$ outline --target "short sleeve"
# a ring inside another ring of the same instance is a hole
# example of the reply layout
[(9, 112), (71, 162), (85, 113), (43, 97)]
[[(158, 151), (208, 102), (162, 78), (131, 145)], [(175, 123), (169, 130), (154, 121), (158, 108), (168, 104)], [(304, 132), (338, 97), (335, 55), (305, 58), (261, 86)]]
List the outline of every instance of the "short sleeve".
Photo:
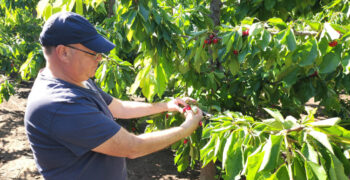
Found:
[(112, 102), (113, 98), (113, 97), (105, 92), (100, 88), (99, 88), (93, 80), (89, 79), (89, 81), (88, 81), (94, 88), (95, 89), (97, 90), (103, 99), (106, 103), (108, 105)]
[(112, 102), (113, 98), (112, 96), (108, 94), (98, 87), (97, 88), (100, 93), (102, 97), (108, 106), (111, 102)]
[(112, 119), (107, 116), (96, 107), (96, 105), (86, 100), (85, 102), (73, 103), (69, 103), (65, 102), (58, 108), (53, 119), (51, 126), (51, 133), (54, 139), (72, 151), (75, 155), (79, 156), (94, 148), (98, 146), (110, 138), (119, 131), (121, 127)]

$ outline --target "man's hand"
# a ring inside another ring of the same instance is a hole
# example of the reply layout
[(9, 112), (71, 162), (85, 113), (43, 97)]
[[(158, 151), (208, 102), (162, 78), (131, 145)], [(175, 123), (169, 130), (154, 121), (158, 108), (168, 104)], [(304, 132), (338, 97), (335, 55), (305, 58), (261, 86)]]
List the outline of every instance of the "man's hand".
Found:
[(185, 122), (183, 122), (181, 126), (185, 128), (197, 128), (199, 124), (199, 123), (203, 118), (203, 114), (202, 110), (197, 107), (193, 107), (193, 109), (191, 110), (186, 110), (184, 113), (186, 118)]
[(187, 97), (183, 98), (177, 98), (172, 100), (167, 103), (167, 107), (168, 111), (173, 112), (173, 111), (177, 111), (181, 113), (184, 113), (182, 107), (186, 107), (188, 104), (186, 103), (196, 103), (196, 99), (195, 101), (194, 99)]

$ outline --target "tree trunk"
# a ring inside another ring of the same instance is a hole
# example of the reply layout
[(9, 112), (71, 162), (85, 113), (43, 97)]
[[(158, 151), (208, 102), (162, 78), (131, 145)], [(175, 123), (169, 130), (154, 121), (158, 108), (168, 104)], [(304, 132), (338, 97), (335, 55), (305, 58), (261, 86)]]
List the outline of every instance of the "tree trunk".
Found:
[(213, 21), (214, 22), (214, 26), (219, 26), (220, 24), (220, 10), (223, 4), (221, 1), (222, 0), (212, 0), (210, 4), (210, 9), (212, 13), (209, 15)]
[(205, 166), (206, 167), (201, 168), (200, 175), (200, 180), (215, 180), (216, 171), (215, 164), (212, 162), (211, 162)]
[[(212, 19), (214, 26), (215, 27), (220, 25), (220, 10), (223, 5), (224, 4), (220, 1), (222, 0), (212, 0), (210, 4), (210, 8), (211, 14), (208, 16)], [(216, 60), (216, 68), (221, 69), (222, 67), (218, 60), (217, 62)], [(215, 60), (211, 59), (209, 60), (212, 65), (214, 65), (214, 61)], [(215, 34), (219, 33), (218, 32), (218, 30), (214, 30)]]
[[(222, 4), (221, 0), (212, 0), (210, 4), (211, 15), (210, 13), (209, 17), (213, 20), (214, 26), (219, 26), (220, 24), (220, 10), (223, 4)], [(205, 166), (206, 167), (201, 168), (200, 175), (200, 180), (215, 180), (216, 171), (215, 164), (212, 162), (211, 162)], [(210, 59), (211, 63), (213, 63), (213, 61), (214, 60)], [(216, 65), (219, 66), (220, 66), (220, 64)], [(217, 33), (216, 31), (215, 33)]]
[(116, 0), (109, 0), (108, 3), (108, 16), (109, 18), (113, 16), (114, 14), (114, 5)]

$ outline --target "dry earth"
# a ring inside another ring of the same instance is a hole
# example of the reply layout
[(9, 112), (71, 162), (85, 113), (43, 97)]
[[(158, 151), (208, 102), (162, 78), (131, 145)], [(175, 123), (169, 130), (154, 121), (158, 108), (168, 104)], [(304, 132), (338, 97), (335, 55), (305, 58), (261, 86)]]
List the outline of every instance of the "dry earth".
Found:
[[(30, 147), (26, 137), (23, 120), (25, 107), (26, 107), (26, 100), (30, 90), (32, 83), (22, 83), (20, 88), (16, 89), (17, 94), (11, 97), (8, 102), (3, 102), (0, 106), (0, 180), (21, 180), (44, 179), (37, 171)], [(199, 175), (199, 171), (198, 168), (194, 170), (189, 170), (185, 172), (178, 173), (174, 164), (173, 157), (173, 153), (170, 149), (166, 149), (159, 152), (154, 153), (147, 156), (131, 160), (132, 159), (127, 159), (128, 173), (130, 180), (149, 180), (153, 179), (172, 180), (179, 180), (198, 179)]]

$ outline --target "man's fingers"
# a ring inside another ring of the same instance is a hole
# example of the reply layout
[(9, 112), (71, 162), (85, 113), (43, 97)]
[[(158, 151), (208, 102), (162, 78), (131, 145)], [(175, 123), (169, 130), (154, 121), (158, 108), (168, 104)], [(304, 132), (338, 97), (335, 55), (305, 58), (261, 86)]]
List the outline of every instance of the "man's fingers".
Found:
[(178, 105), (181, 104), (182, 106), (186, 106), (188, 104), (185, 102), (186, 101), (180, 98), (176, 98), (176, 101)]
[(183, 106), (187, 106), (189, 104), (193, 103), (197, 103), (197, 101), (196, 100), (189, 97), (186, 97), (182, 98), (176, 98), (177, 103), (182, 105)]
[(183, 98), (186, 104), (187, 103), (196, 103), (198, 102), (194, 99), (189, 97), (184, 97), (186, 98)]

